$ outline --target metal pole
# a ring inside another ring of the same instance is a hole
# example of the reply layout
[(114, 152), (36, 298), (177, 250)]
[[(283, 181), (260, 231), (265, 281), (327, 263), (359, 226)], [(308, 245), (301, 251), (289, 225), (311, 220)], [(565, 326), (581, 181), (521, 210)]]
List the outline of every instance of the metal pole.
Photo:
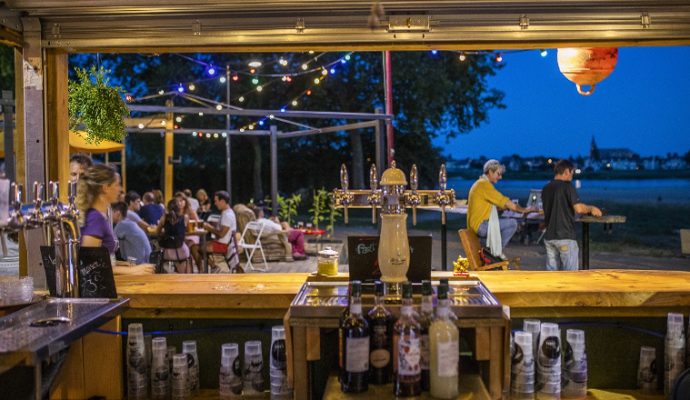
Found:
[(442, 220), (441, 233), (441, 248), (442, 256), (441, 265), (442, 271), (447, 271), (447, 225), (444, 220), (443, 222)]
[(278, 175), (277, 166), (278, 162), (277, 157), (277, 128), (274, 124), (269, 127), (271, 132), (270, 141), (271, 172), (271, 188), (272, 210), (273, 215), (278, 215)]
[[(226, 150), (226, 190), (230, 195), (231, 201), (232, 203), (232, 179), (231, 156), (231, 136), (228, 131), (225, 142)], [(229, 108), (230, 100), (230, 84), (231, 80), (230, 73), (230, 66), (226, 64), (226, 108)], [(230, 116), (228, 113), (226, 116), (226, 129), (229, 131), (231, 128), (231, 121)]]
[(4, 140), (5, 162), (5, 177), (11, 181), (15, 181), (15, 167), (14, 144), (14, 136), (13, 132), (14, 128), (14, 103), (12, 99), (12, 92), (8, 91), (2, 91), (2, 104), (1, 108), (4, 115)]
[[(391, 115), (393, 114), (392, 84), (391, 61), (390, 51), (384, 51), (384, 62), (383, 68), (384, 82), (385, 110), (386, 114)], [(392, 120), (386, 120), (387, 157), (389, 166), (394, 158), (394, 141)]]

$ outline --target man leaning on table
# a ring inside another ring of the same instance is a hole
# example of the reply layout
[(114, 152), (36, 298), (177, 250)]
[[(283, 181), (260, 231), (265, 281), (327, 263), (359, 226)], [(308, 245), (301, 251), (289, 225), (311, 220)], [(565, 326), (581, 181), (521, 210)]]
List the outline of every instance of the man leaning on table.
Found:
[(590, 214), (598, 218), (603, 214), (599, 208), (582, 203), (572, 182), (574, 167), (573, 163), (567, 160), (560, 160), (554, 165), (555, 178), (543, 187), (542, 193), (546, 230), (544, 240), (546, 251), (546, 270), (577, 270), (579, 265), (579, 248), (576, 240), (575, 223), (575, 213), (582, 214)]
[[(483, 174), (471, 187), (468, 198), (467, 226), (481, 238), (486, 239), (493, 227), (489, 220), (497, 221), (495, 229), (500, 231), (500, 252), (495, 249), (491, 249), (492, 254), (506, 260), (503, 250), (517, 230), (517, 220), (510, 218), (498, 218), (497, 209), (507, 209), (520, 213), (527, 213), (535, 211), (531, 208), (524, 208), (513, 202), (507, 197), (500, 193), (494, 186), (502, 178), (505, 168), (499, 161), (492, 159), (484, 163)], [(492, 246), (487, 242), (488, 247)]]

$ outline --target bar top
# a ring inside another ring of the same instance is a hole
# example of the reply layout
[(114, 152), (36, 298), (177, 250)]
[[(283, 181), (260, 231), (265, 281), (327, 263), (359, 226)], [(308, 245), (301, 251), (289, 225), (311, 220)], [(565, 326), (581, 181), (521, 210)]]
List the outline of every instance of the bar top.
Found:
[[(567, 272), (520, 271), (491, 271), (474, 273), (498, 299), (504, 305), (510, 306), (513, 316), (609, 316), (664, 315), (668, 310), (690, 306), (690, 272), (643, 270), (591, 270)], [(280, 317), (287, 309), (309, 274), (305, 273), (267, 274), (213, 275), (202, 274), (192, 275), (116, 276), (118, 295), (130, 298), (130, 314), (139, 312), (151, 316), (164, 317), (165, 311), (181, 317), (189, 316), (222, 317), (257, 318)], [(452, 275), (448, 272), (433, 272), (433, 279)]]

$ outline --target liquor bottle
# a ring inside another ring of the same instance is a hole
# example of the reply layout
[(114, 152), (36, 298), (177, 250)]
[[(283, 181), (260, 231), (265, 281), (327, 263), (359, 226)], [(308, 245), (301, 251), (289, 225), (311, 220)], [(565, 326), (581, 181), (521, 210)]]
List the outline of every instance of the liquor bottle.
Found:
[(438, 302), (436, 316), (429, 329), (430, 351), (430, 394), (434, 397), (442, 399), (452, 399), (458, 397), (458, 373), (459, 351), (459, 331), (451, 317), (451, 311), (449, 307), (448, 292), (448, 285), (441, 284), (438, 288)]
[(403, 283), (403, 295), (402, 300), (401, 315), (394, 325), (394, 337), (393, 346), (395, 377), (394, 388), (394, 394), (400, 397), (417, 396), (421, 394), (421, 377), (420, 354), (421, 326), (414, 316), (412, 297), (412, 286), (409, 282)]
[(343, 357), (340, 381), (342, 391), (348, 393), (358, 393), (368, 390), (369, 355), (370, 343), (369, 329), (367, 321), (362, 317), (361, 294), (361, 281), (353, 281), (351, 285), (350, 311), (348, 316), (343, 322), (341, 326), (342, 336), (344, 340), (344, 344)]
[(341, 327), (338, 331), (338, 353), (339, 369), (340, 371), (344, 370), (344, 356), (345, 340), (342, 327), (345, 320), (349, 317), (350, 309), (350, 300), (352, 289), (352, 280), (348, 284), (346, 295), (347, 302), (347, 306), (343, 310), (340, 317), (339, 326)]
[(433, 320), (433, 294), (431, 281), (427, 280), (422, 280), (422, 292), (421, 311), (419, 316), (419, 320), (421, 328), (420, 353), (421, 383), (422, 391), (429, 391), (430, 387), (429, 362), (429, 328)]
[(389, 384), (392, 373), (392, 339), (393, 319), (389, 311), (385, 308), (384, 303), (383, 282), (377, 281), (375, 285), (375, 306), (368, 312), (368, 319), (370, 331), (370, 382), (374, 384)]

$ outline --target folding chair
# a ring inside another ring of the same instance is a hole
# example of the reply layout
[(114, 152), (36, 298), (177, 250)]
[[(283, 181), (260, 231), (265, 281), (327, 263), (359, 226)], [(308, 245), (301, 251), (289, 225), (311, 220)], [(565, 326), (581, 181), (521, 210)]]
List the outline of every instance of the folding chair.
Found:
[[(251, 221), (246, 224), (239, 242), (239, 246), (244, 252), (247, 259), (247, 263), (246, 267), (256, 271), (266, 272), (268, 270), (268, 266), (261, 242), (261, 237), (263, 232), (264, 226), (261, 222)], [(255, 268), (252, 262), (252, 258), (257, 248), (260, 252), (263, 260), (264, 268), (262, 269)], [(245, 239), (248, 231), (255, 237), (254, 243), (248, 243)]]

